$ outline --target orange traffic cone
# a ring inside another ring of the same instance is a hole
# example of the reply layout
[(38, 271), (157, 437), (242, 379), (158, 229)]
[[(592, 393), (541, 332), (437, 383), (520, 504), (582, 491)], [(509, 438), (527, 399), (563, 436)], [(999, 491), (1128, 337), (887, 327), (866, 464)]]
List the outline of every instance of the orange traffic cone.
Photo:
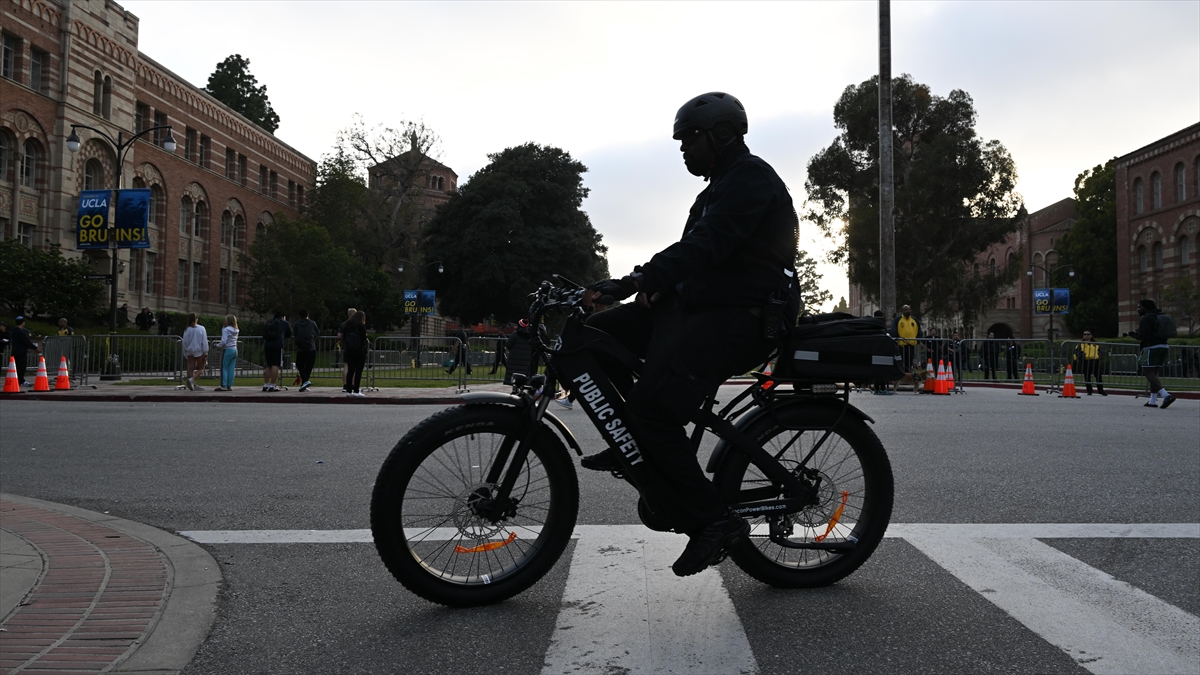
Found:
[(46, 369), (45, 360), (44, 356), (39, 356), (39, 364), (35, 380), (33, 391), (38, 392), (46, 392), (50, 391), (48, 376)]
[(60, 365), (54, 388), (55, 391), (70, 390), (70, 381), (67, 362), (65, 356), (62, 356), (60, 360)]
[(1062, 392), (1059, 398), (1080, 398), (1077, 394), (1073, 379), (1072, 365), (1068, 364), (1066, 370)]
[(1019, 395), (1026, 395), (1036, 396), (1040, 395), (1036, 392), (1034, 383), (1031, 363), (1027, 363), (1024, 380), (1021, 392), (1019, 392)]
[(934, 393), (938, 395), (948, 395), (949, 391), (947, 385), (946, 371), (944, 361), (940, 360), (939, 361)]
[(953, 363), (949, 361), (947, 363), (946, 376), (948, 393), (954, 392), (955, 388), (955, 383), (953, 369)]
[(19, 381), (17, 375), (14, 357), (10, 357), (9, 363), (7, 369), (3, 391), (5, 393), (19, 393), (21, 390)]
[(926, 377), (924, 383), (924, 393), (928, 393), (931, 394), (936, 393), (936, 376), (931, 359), (927, 359)]

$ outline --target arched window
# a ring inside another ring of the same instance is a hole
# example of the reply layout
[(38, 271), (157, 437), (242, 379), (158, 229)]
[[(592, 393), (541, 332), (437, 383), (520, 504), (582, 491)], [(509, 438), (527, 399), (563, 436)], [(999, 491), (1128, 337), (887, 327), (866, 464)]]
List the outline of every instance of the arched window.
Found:
[(27, 139), (24, 145), (24, 152), (21, 164), (21, 178), (20, 182), (22, 186), (32, 188), (36, 187), (39, 178), (40, 156), (40, 146), (36, 140), (32, 139)]
[(221, 244), (226, 245), (230, 244), (232, 239), (232, 231), (233, 225), (231, 213), (227, 210), (222, 212), (221, 221)]
[(1180, 240), (1181, 264), (1185, 266), (1190, 264), (1191, 260), (1191, 253), (1190, 248), (1191, 242), (1187, 236), (1183, 236)]
[(195, 218), (193, 225), (193, 234), (198, 237), (203, 237), (207, 235), (208, 213), (208, 208), (206, 203), (202, 201), (196, 201)]
[(91, 158), (86, 161), (84, 171), (84, 190), (97, 190), (104, 189), (106, 185), (104, 173), (104, 168), (101, 162), (95, 158)]
[(244, 248), (246, 241), (246, 227), (244, 218), (241, 214), (234, 218), (233, 239), (233, 247), (239, 249)]
[(110, 119), (111, 115), (112, 83), (111, 77), (106, 76), (103, 81), (102, 94), (102, 116), (106, 119)]
[(1175, 200), (1177, 203), (1182, 202), (1186, 199), (1186, 173), (1184, 164), (1181, 162), (1175, 166)]
[(94, 91), (93, 114), (101, 117), (103, 108), (104, 80), (104, 75), (98, 70), (94, 72)]
[(149, 220), (152, 225), (161, 228), (165, 227), (166, 216), (165, 193), (159, 184), (150, 186), (151, 194), (151, 198), (149, 208)]
[(1153, 245), (1153, 263), (1155, 269), (1163, 269), (1163, 247), (1161, 242), (1155, 242)]
[(1156, 210), (1162, 208), (1162, 185), (1161, 176), (1158, 172), (1154, 172), (1151, 177), (1151, 181), (1152, 185), (1151, 189), (1152, 193), (1152, 208)]
[(1138, 259), (1139, 271), (1143, 272), (1147, 271), (1147, 252), (1145, 246), (1138, 246)]
[(1144, 196), (1143, 183), (1141, 179), (1137, 178), (1134, 182), (1134, 190), (1135, 212), (1136, 214), (1140, 214), (1144, 212)]
[(181, 198), (180, 207), (179, 226), (181, 235), (188, 235), (193, 218), (194, 209), (192, 201), (190, 197), (185, 195)]

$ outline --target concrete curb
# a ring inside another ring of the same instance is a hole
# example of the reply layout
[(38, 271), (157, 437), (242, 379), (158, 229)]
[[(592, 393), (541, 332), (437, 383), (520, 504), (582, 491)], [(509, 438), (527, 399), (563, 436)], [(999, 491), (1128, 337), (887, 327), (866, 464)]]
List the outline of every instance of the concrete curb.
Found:
[(82, 520), (100, 524), (139, 540), (156, 549), (166, 562), (168, 577), (165, 603), (143, 642), (125, 659), (108, 672), (162, 675), (178, 673), (188, 665), (207, 636), (216, 616), (217, 595), (222, 579), (217, 562), (200, 546), (181, 537), (147, 525), (66, 505), (4, 493), (0, 497), (13, 502), (54, 511)]
[(342, 396), (319, 397), (313, 396), (298, 397), (262, 396), (255, 395), (241, 396), (191, 394), (186, 396), (167, 394), (100, 394), (94, 393), (80, 394), (24, 393), (3, 395), (0, 400), (75, 401), (108, 402), (194, 403), (199, 402), (245, 403), (326, 404), (359, 405), (452, 405), (464, 402), (459, 397), (436, 396), (401, 398), (397, 397), (369, 396), (362, 398), (349, 398)]

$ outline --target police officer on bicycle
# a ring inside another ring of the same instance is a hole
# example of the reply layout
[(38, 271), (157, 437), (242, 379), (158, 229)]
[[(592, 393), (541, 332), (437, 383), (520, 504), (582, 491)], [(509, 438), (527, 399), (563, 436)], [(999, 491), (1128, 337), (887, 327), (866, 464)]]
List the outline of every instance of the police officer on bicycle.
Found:
[[(750, 152), (743, 140), (749, 126), (743, 104), (732, 95), (714, 91), (694, 98), (680, 108), (675, 118), (673, 138), (678, 140), (687, 171), (709, 182), (692, 206), (680, 239), (623, 278), (593, 283), (588, 301), (612, 302), (635, 296), (637, 300), (591, 316), (588, 324), (610, 334), (644, 360), (643, 371), (635, 384), (616, 367), (605, 367), (615, 383), (627, 396), (628, 421), (652, 470), (641, 489), (649, 509), (690, 540), (672, 569), (679, 576), (694, 575), (721, 559), (724, 551), (749, 534), (749, 523), (731, 512), (701, 468), (684, 426), (727, 378), (750, 371), (766, 360), (788, 326), (794, 325), (800, 302), (794, 267), (798, 221), (789, 192), (772, 166)], [(583, 466), (596, 470), (622, 470), (616, 451), (610, 450), (584, 458)]]

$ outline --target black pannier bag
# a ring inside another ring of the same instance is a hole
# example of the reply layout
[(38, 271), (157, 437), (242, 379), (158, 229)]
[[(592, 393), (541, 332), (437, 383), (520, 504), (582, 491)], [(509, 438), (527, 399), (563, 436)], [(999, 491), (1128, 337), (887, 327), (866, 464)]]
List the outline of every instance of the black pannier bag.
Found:
[(893, 380), (904, 376), (900, 364), (901, 357), (895, 341), (888, 335), (882, 319), (870, 317), (854, 318), (842, 313), (801, 318), (801, 324), (794, 327), (781, 348), (775, 372), (776, 377), (798, 379), (816, 379), (838, 381)]

